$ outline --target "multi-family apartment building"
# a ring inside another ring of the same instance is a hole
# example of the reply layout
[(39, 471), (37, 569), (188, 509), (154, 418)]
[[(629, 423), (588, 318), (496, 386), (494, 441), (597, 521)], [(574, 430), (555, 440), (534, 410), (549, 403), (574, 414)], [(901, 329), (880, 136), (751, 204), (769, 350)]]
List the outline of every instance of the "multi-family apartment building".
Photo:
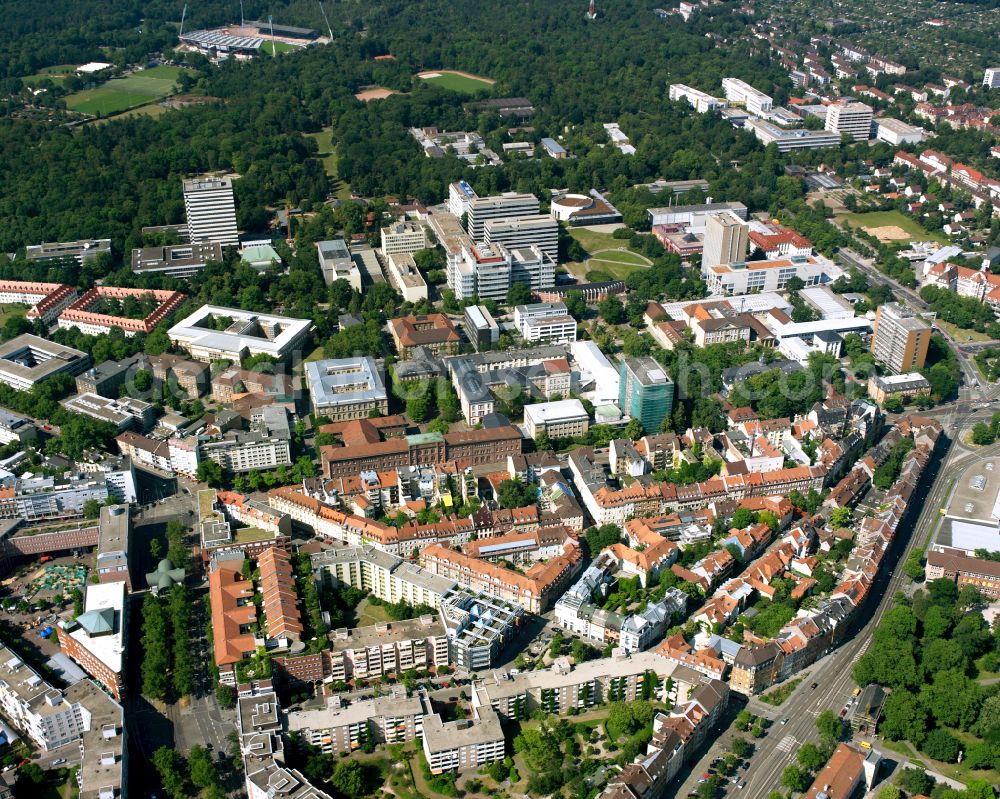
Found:
[[(62, 329), (76, 328), (87, 335), (102, 335), (116, 328), (121, 330), (127, 337), (139, 333), (148, 333), (177, 310), (185, 300), (185, 295), (177, 291), (153, 290), (104, 286), (98, 286), (90, 289), (67, 306), (58, 316), (58, 326)], [(145, 317), (138, 318), (106, 312), (105, 307), (108, 303), (126, 303), (130, 301), (139, 302), (151, 301), (155, 305)]]
[(448, 636), (443, 623), (435, 616), (425, 615), (413, 620), (385, 622), (365, 627), (337, 629), (330, 634), (332, 649), (329, 655), (330, 675), (335, 682), (356, 679), (367, 679), (414, 670), (423, 671), (449, 665)]
[(895, 374), (900, 374), (918, 370), (924, 367), (931, 335), (931, 326), (912, 310), (898, 303), (886, 303), (876, 310), (870, 349), (876, 360), (883, 364)]
[(757, 116), (766, 116), (772, 111), (773, 101), (771, 97), (761, 92), (742, 80), (734, 78), (724, 78), (721, 83), (726, 98), (729, 102), (743, 106), (751, 113)]
[(492, 762), (501, 761), (505, 755), (505, 739), (499, 718), (492, 707), (481, 707), (473, 709), (473, 718), (444, 722), (438, 714), (424, 716), (422, 746), (432, 774), (455, 770), (463, 771), (477, 769)]
[(423, 721), (432, 712), (429, 699), (424, 692), (409, 696), (401, 688), (390, 694), (353, 702), (345, 703), (339, 695), (329, 696), (323, 709), (300, 709), (287, 714), (287, 729), (326, 754), (348, 753), (359, 749), (367, 743), (376, 744), (404, 743), (420, 739), (423, 732)]

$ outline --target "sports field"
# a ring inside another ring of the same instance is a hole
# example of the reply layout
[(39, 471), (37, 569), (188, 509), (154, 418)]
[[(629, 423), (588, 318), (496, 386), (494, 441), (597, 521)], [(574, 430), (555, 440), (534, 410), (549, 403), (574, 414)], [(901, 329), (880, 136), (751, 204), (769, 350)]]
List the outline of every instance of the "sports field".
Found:
[(940, 234), (929, 232), (916, 221), (898, 211), (877, 211), (845, 214), (838, 216), (838, 220), (846, 221), (854, 228), (862, 228), (882, 241), (889, 243), (898, 242), (903, 244), (913, 241), (937, 241), (944, 244), (948, 243), (947, 238)]
[(429, 71), (418, 73), (418, 77), (428, 82), (453, 91), (470, 94), (478, 92), (491, 87), (495, 81), (485, 78), (457, 71), (447, 70)]
[(32, 75), (22, 78), (23, 82), (29, 85), (36, 85), (44, 79), (48, 79), (59, 85), (64, 80), (66, 76), (75, 73), (76, 66), (67, 64), (47, 67)]
[(140, 71), (122, 78), (113, 79), (98, 87), (84, 90), (68, 96), (66, 102), (69, 109), (77, 112), (94, 116), (112, 114), (142, 105), (171, 94), (179, 76), (185, 70), (170, 66), (158, 66), (153, 68)]

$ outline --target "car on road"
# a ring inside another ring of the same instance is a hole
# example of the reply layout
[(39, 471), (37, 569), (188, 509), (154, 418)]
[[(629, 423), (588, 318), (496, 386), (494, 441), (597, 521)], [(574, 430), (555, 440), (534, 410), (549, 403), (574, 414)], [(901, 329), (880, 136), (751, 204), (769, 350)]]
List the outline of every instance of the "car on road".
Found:
[(845, 717), (847, 712), (847, 708), (845, 707), (846, 708), (842, 708), (839, 714), (841, 718)]
[(58, 766), (66, 763), (67, 762), (65, 758), (59, 758), (53, 761), (53, 766)]
[(780, 724), (783, 725), (787, 724), (788, 720), (788, 718), (786, 717), (781, 720)]
[(818, 687), (818, 682), (813, 682), (811, 685), (811, 689), (814, 690)]

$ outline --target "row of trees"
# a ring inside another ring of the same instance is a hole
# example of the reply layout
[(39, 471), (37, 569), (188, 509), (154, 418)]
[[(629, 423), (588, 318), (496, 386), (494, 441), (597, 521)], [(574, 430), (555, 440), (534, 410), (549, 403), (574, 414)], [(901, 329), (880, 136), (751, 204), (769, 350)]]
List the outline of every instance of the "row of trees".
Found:
[(149, 593), (143, 601), (142, 647), (144, 655), (141, 669), (143, 694), (160, 701), (192, 694), (196, 688), (194, 660), (190, 638), (192, 603), (190, 592), (182, 583), (172, 587), (166, 597), (159, 597)]

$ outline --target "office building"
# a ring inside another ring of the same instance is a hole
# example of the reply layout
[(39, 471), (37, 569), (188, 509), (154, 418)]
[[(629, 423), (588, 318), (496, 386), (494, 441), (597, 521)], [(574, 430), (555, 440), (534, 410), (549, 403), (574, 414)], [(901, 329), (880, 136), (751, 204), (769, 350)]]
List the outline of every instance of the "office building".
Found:
[(447, 275), (448, 285), (455, 293), (457, 299), (462, 300), (476, 297), (504, 302), (512, 284), (516, 282), (527, 284), (534, 292), (552, 287), (555, 282), (554, 265), (537, 246), (509, 250), (501, 244), (482, 243), (463, 245), (454, 253), (449, 253), (447, 261)]
[(699, 113), (706, 113), (720, 110), (725, 108), (727, 104), (725, 100), (710, 95), (706, 93), (683, 84), (670, 84), (669, 89), (669, 100), (674, 101), (684, 100)]
[(91, 393), (84, 393), (67, 398), (60, 403), (66, 410), (86, 416), (99, 421), (114, 425), (119, 433), (129, 429), (146, 430), (151, 427), (155, 419), (155, 409), (153, 404), (127, 396), (116, 399), (112, 399)]
[(895, 397), (905, 402), (909, 401), (918, 396), (931, 396), (931, 383), (918, 372), (912, 372), (897, 375), (875, 376), (870, 377), (867, 386), (867, 392), (870, 398), (881, 405), (889, 398)]
[(1, 280), (0, 285), (0, 304), (9, 304), (28, 305), (29, 309), (26, 315), (29, 320), (39, 319), (48, 324), (54, 322), (60, 312), (78, 297), (77, 289), (64, 284), (27, 281), (13, 281)]
[(873, 117), (873, 111), (871, 107), (863, 103), (855, 102), (835, 102), (828, 107), (825, 125), (825, 130), (842, 134), (846, 134), (856, 141), (868, 141), (871, 137), (871, 125)]
[(898, 303), (888, 303), (879, 307), (876, 311), (870, 348), (876, 360), (883, 364), (897, 375), (920, 370), (924, 366), (931, 336), (931, 326), (910, 309)]
[(733, 213), (722, 213), (709, 216), (706, 220), (702, 259), (703, 268), (714, 265), (745, 261), (748, 247), (750, 226)]
[(709, 217), (713, 215), (725, 212), (731, 212), (742, 220), (746, 220), (748, 216), (748, 209), (743, 203), (735, 202), (721, 202), (651, 208), (647, 209), (647, 215), (652, 226), (665, 225), (677, 225), (687, 228), (692, 232), (699, 232), (703, 233)]
[(674, 385), (660, 364), (654, 358), (646, 357), (620, 359), (619, 378), (619, 407), (622, 412), (638, 420), (646, 432), (651, 434), (659, 432), (664, 421), (670, 418), (673, 409), (674, 393)]
[(550, 215), (539, 215), (515, 218), (491, 219), (486, 222), (484, 239), (487, 243), (500, 244), (511, 251), (536, 246), (552, 263), (558, 263), (558, 240), (559, 224)]
[(249, 431), (231, 430), (214, 439), (201, 442), (200, 456), (216, 461), (225, 470), (237, 473), (258, 470), (267, 470), (291, 464), (290, 442), (291, 436), (286, 411), (282, 406), (272, 405), (263, 407), (260, 420), (251, 423)]
[(735, 296), (768, 292), (782, 291), (793, 277), (799, 278), (807, 286), (814, 286), (831, 282), (842, 274), (843, 270), (831, 261), (821, 256), (794, 256), (787, 258), (762, 261), (748, 261), (708, 266), (705, 270), (705, 278), (710, 292), (714, 295)]
[(121, 395), (123, 386), (127, 386), (134, 378), (137, 372), (148, 370), (148, 361), (141, 353), (119, 361), (105, 361), (87, 370), (76, 376), (75, 381), (77, 391), (82, 394), (90, 393), (114, 399)]
[(90, 356), (85, 352), (29, 334), (23, 334), (0, 345), (0, 382), (20, 391), (28, 391), (36, 384), (56, 374), (65, 373), (76, 376), (90, 366)]
[(358, 358), (324, 360), (308, 362), (305, 369), (307, 386), (309, 390), (312, 407), (316, 416), (335, 421), (345, 421), (353, 419), (367, 419), (374, 410), (383, 415), (388, 413), (387, 392), (381, 370), (373, 358), (367, 356)]
[(381, 249), (386, 256), (403, 253), (412, 253), (427, 248), (428, 244), (425, 225), (420, 222), (401, 220), (393, 223), (386, 227), (381, 228), (380, 234), (381, 240)]
[(386, 256), (387, 271), (392, 285), (400, 294), (404, 300), (413, 303), (418, 303), (429, 298), (427, 284), (418, 267), (412, 254), (408, 253), (394, 253)]
[(500, 328), (486, 307), (481, 305), (470, 305), (465, 308), (464, 315), (464, 329), (467, 337), (477, 351), (490, 349), (499, 342)]
[(0, 493), (0, 518), (19, 518), (29, 521), (57, 520), (81, 516), (85, 504), (92, 499), (103, 506), (109, 500), (130, 503), (136, 500), (135, 474), (131, 462), (126, 458), (119, 461), (109, 461), (99, 466), (99, 470), (86, 473), (67, 473), (61, 476), (38, 476), (21, 478)]
[(411, 316), (397, 318), (390, 321), (390, 331), (401, 360), (409, 358), (416, 347), (425, 348), (433, 354), (439, 356), (456, 354), (459, 348), (460, 338), (451, 321), (446, 315), (439, 313)]
[(23, 443), (35, 440), (38, 435), (38, 428), (27, 418), (14, 413), (5, 409), (0, 409), (0, 444), (7, 444), (16, 441)]
[(229, 178), (204, 177), (183, 180), (183, 193), (190, 243), (197, 243), (206, 241), (219, 243), (221, 245), (238, 245), (239, 241), (232, 184)]
[(105, 687), (116, 700), (121, 700), (125, 687), (124, 660), (127, 643), (128, 621), (127, 585), (123, 580), (89, 585), (85, 589), (84, 612), (73, 620), (59, 623), (57, 627), (59, 640), (62, 651)]
[(474, 241), (479, 242), (485, 239), (487, 222), (493, 220), (507, 220), (539, 216), (539, 200), (532, 194), (520, 194), (512, 191), (504, 194), (487, 197), (472, 196), (468, 201), (468, 233)]
[(111, 239), (86, 239), (69, 242), (53, 242), (27, 246), (25, 250), (26, 259), (33, 261), (57, 261), (71, 258), (82, 265), (86, 260), (95, 258), (100, 255), (111, 253)]
[(726, 99), (730, 102), (745, 107), (748, 112), (756, 116), (765, 117), (772, 111), (773, 102), (771, 97), (759, 91), (742, 80), (734, 78), (723, 78), (722, 85)]
[(983, 86), (987, 88), (996, 88), (1000, 87), (1000, 67), (996, 68), (987, 68), (984, 73)]
[(218, 242), (204, 241), (194, 243), (132, 249), (131, 270), (136, 274), (159, 274), (180, 279), (190, 277), (206, 267), (209, 262), (222, 263), (223, 259), (222, 245)]
[(549, 439), (573, 438), (585, 435), (589, 428), (589, 416), (579, 399), (565, 399), (551, 402), (532, 404), (524, 406), (524, 421), (525, 429), (529, 437), (534, 439), (544, 432)]
[(98, 541), (96, 559), (96, 573), (100, 583), (124, 582), (127, 590), (131, 592), (131, 584), (128, 559), (131, 525), (129, 504), (102, 505), (99, 518)]
[(766, 147), (773, 142), (780, 153), (798, 149), (813, 149), (839, 146), (841, 142), (840, 132), (826, 130), (786, 129), (762, 119), (748, 119), (743, 127), (752, 133)]
[(210, 362), (217, 360), (239, 361), (246, 355), (268, 355), (279, 361), (285, 360), (295, 352), (303, 348), (311, 326), (311, 321), (270, 314), (265, 314), (212, 305), (205, 305), (171, 327), (168, 333), (171, 342), (185, 350), (196, 360)]
[(568, 312), (565, 304), (560, 302), (516, 306), (514, 316), (514, 324), (522, 338), (529, 344), (546, 343), (568, 343), (575, 342), (577, 337), (577, 321)]
[(337, 280), (346, 280), (353, 290), (360, 292), (362, 290), (361, 273), (359, 268), (353, 258), (345, 241), (341, 239), (316, 242), (320, 267), (326, 284), (330, 285)]
[[(89, 290), (63, 310), (58, 317), (58, 327), (62, 329), (77, 328), (86, 335), (97, 336), (118, 328), (128, 337), (140, 333), (148, 334), (160, 323), (169, 317), (185, 301), (185, 295), (176, 291), (138, 289), (106, 286), (98, 286)], [(126, 313), (130, 305), (145, 316), (139, 317)]]

